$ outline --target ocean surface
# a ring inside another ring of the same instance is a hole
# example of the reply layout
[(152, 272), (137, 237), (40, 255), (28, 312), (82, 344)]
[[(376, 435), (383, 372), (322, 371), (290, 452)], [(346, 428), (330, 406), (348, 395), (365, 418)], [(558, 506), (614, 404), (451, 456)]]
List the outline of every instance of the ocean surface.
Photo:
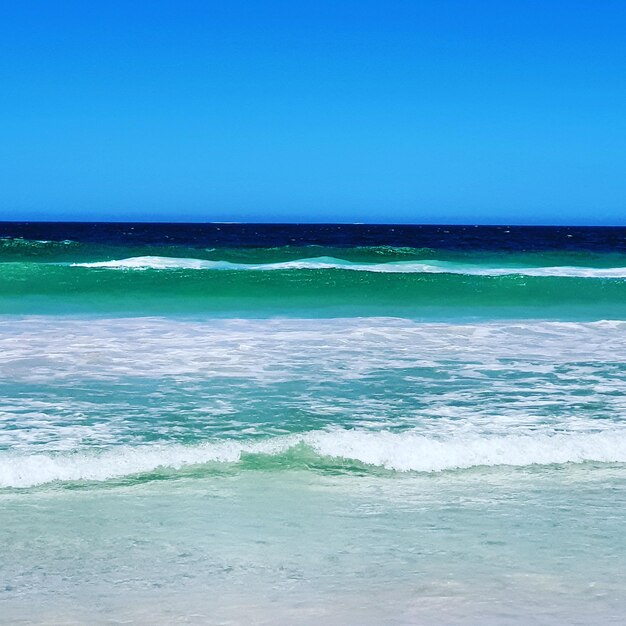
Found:
[(626, 608), (626, 228), (207, 224), (0, 223), (0, 624), (236, 624), (422, 625), (624, 624)]

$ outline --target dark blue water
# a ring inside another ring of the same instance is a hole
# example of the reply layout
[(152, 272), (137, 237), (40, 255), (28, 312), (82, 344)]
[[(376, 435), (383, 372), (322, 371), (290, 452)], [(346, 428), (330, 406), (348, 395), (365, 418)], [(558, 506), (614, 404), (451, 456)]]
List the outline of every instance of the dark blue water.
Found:
[(204, 247), (268, 247), (316, 245), (341, 247), (360, 246), (383, 246), (468, 250), (521, 251), (564, 250), (610, 251), (621, 252), (626, 251), (626, 227), (520, 226), (420, 225), (311, 224), (134, 223), (58, 222), (0, 222), (0, 238), (18, 238), (53, 241), (70, 240), (98, 244), (132, 246), (155, 245), (178, 245)]

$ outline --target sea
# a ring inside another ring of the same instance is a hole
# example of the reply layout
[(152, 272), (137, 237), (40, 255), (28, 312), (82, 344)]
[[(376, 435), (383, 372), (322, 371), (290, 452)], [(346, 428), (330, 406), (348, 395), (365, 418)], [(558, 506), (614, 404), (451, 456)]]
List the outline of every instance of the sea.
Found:
[(237, 224), (0, 223), (0, 624), (446, 625), (626, 624), (626, 228), (568, 227)]

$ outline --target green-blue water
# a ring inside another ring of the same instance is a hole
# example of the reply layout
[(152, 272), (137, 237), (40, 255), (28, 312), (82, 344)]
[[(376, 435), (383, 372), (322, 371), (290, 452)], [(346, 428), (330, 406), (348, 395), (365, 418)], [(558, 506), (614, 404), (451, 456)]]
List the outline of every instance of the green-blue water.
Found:
[(27, 238), (35, 226), (2, 226), (0, 244), (0, 620), (7, 623), (438, 624), (621, 624), (626, 610), (624, 519), (626, 515), (626, 237), (602, 230), (456, 230), (380, 230), (355, 227), (329, 232), (320, 227), (208, 230), (161, 225), (146, 227), (138, 239), (102, 226), (51, 225), (49, 237)]

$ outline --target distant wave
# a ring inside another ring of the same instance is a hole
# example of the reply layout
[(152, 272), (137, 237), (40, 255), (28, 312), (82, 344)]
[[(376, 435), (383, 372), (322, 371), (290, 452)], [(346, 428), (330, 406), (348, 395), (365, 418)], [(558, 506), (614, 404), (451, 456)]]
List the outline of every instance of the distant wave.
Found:
[(446, 438), (435, 438), (412, 432), (399, 433), (344, 430), (333, 430), (283, 436), (257, 441), (226, 441), (188, 446), (177, 444), (155, 444), (147, 446), (121, 446), (101, 452), (88, 452), (21, 454), (6, 452), (0, 453), (0, 487), (24, 488), (57, 481), (103, 481), (162, 470), (174, 470), (212, 463), (238, 463), (247, 455), (278, 457), (288, 452), (297, 457), (297, 451), (318, 457), (323, 468), (323, 459), (339, 459), (394, 471), (434, 472), (483, 466), (528, 466), (592, 462), (603, 463), (626, 463), (626, 430), (616, 430), (591, 433), (547, 434), (496, 436), (459, 435)]
[(39, 248), (62, 247), (81, 245), (77, 241), (66, 239), (62, 240), (26, 239), (19, 237), (0, 237), (0, 248)]
[(332, 257), (320, 257), (272, 263), (248, 264), (187, 258), (152, 256), (141, 256), (117, 260), (70, 264), (75, 267), (98, 268), (120, 270), (235, 270), (261, 271), (280, 270), (307, 270), (336, 269), (369, 272), (394, 273), (425, 273), (491, 276), (519, 275), (537, 277), (619, 278), (626, 278), (626, 267), (600, 268), (569, 266), (527, 267), (494, 267), (483, 265), (431, 260), (425, 261), (403, 261), (380, 263), (358, 263)]

